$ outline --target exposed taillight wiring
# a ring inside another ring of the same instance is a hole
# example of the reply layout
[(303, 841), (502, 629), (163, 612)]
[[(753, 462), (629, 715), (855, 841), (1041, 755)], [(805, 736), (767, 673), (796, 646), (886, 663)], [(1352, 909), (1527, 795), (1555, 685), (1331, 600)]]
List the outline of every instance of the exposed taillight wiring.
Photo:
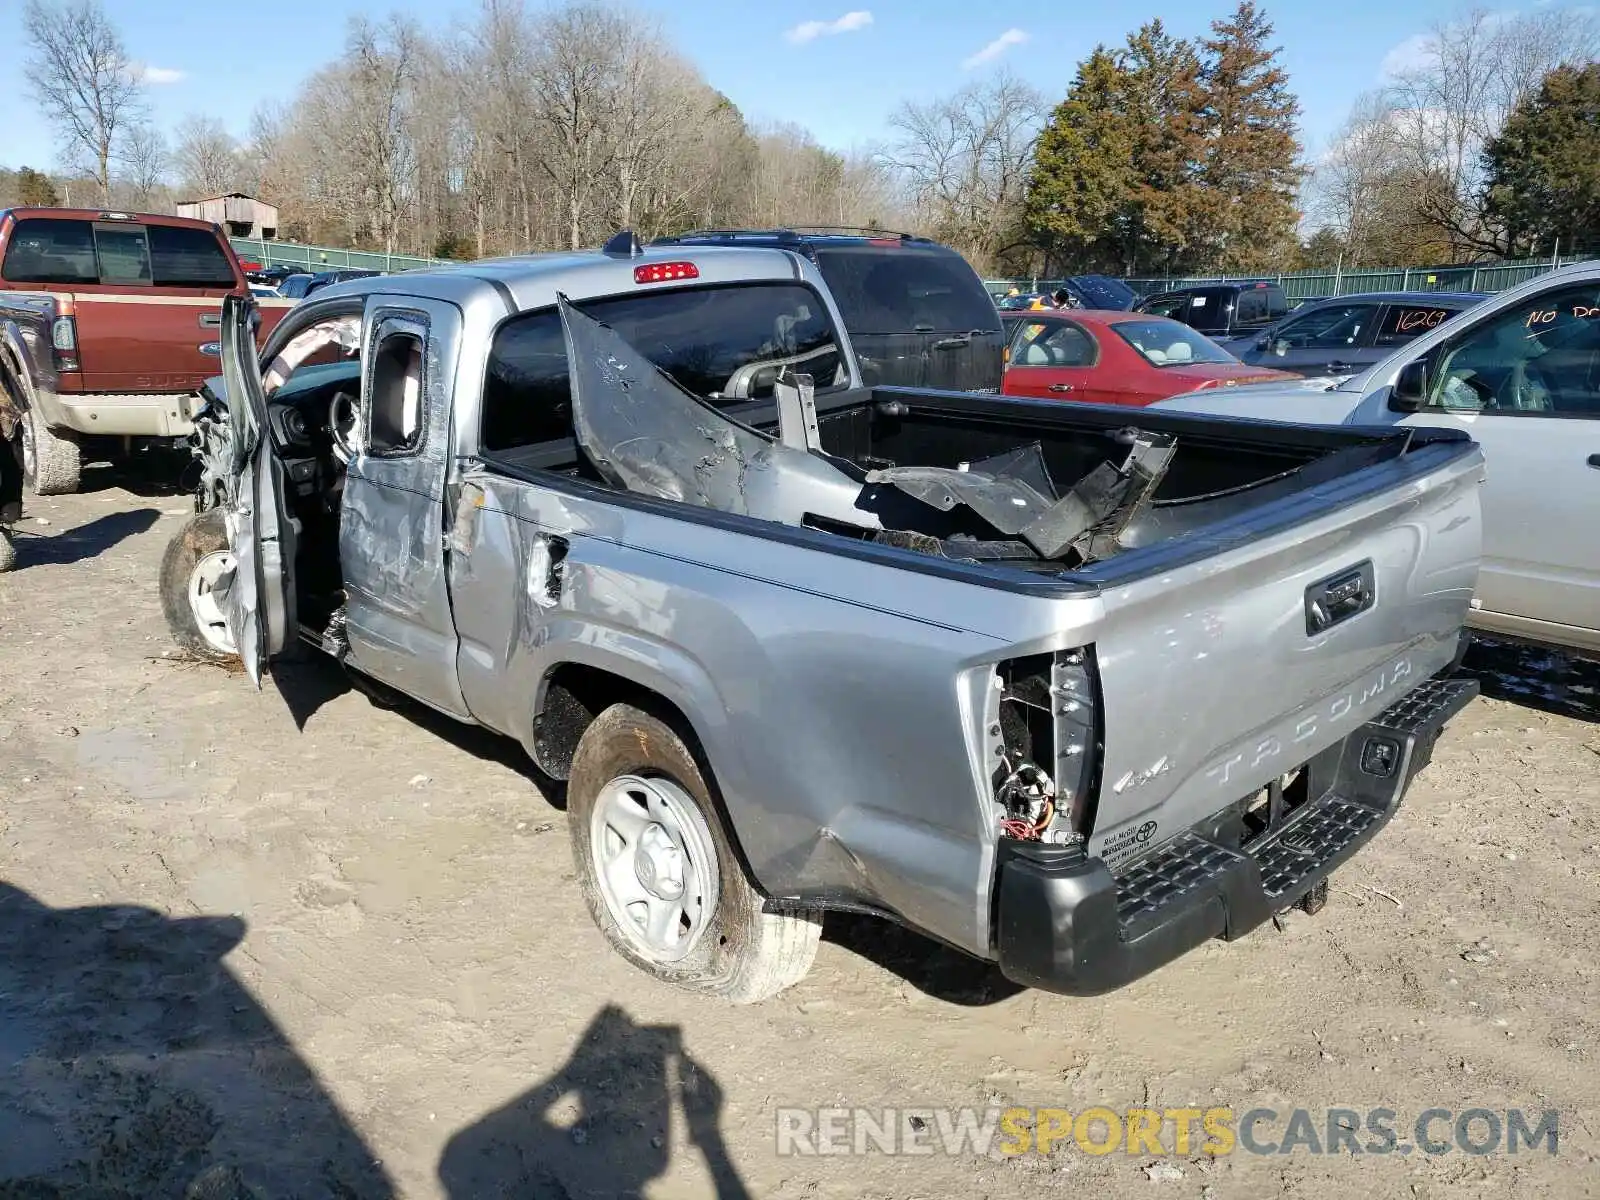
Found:
[(1055, 811), (1054, 799), (1046, 801), (1044, 809), (1039, 818), (1033, 822), (1017, 818), (1003, 818), (1000, 823), (1000, 830), (1005, 836), (1019, 840), (1038, 840), (1049, 826)]

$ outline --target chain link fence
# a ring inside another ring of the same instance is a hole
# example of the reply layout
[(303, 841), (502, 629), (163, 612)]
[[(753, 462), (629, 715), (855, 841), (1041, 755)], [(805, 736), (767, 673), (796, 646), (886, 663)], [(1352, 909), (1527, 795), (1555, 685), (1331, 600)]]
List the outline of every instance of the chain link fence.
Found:
[(289, 242), (240, 238), (229, 238), (235, 252), (241, 259), (259, 263), (264, 267), (279, 265), (298, 268), (311, 272), (348, 268), (376, 270), (387, 273), (450, 264), (450, 260), (408, 255), (342, 249)]

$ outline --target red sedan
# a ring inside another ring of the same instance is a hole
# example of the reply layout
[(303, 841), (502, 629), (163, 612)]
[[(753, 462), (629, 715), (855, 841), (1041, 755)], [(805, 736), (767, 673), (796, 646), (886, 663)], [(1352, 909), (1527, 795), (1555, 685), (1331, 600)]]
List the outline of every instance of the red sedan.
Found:
[(1006, 314), (1012, 335), (1007, 346), (1003, 393), (1008, 395), (1137, 406), (1195, 390), (1298, 379), (1289, 373), (1246, 365), (1189, 326), (1164, 317), (1123, 311), (1065, 310)]

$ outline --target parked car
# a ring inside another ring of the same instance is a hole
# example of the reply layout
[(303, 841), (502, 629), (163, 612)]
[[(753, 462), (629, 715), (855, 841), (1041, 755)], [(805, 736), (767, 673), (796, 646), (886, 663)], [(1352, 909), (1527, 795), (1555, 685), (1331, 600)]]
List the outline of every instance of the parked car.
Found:
[(308, 296), (320, 289), (336, 283), (341, 283), (353, 279), (371, 278), (383, 274), (377, 270), (349, 268), (314, 273), (306, 284), (304, 295)]
[(1004, 336), (995, 305), (975, 271), (956, 251), (926, 238), (881, 231), (703, 231), (655, 241), (652, 245), (693, 247), (716, 245), (771, 246), (794, 252), (819, 267), (841, 311), (867, 385), (881, 384), (997, 393), (1002, 383)]
[(997, 307), (1002, 313), (1014, 311), (1026, 310), (1035, 306), (1048, 303), (1049, 297), (1042, 293), (1020, 293), (1013, 296), (1005, 296), (997, 301)]
[[(841, 310), (810, 257), (763, 246), (679, 245), (468, 264), (355, 283), (295, 307), (256, 357), (246, 301), (229, 299), (222, 332), (224, 377), (200, 422), (201, 510), (171, 541), (160, 576), (165, 616), (179, 643), (215, 658), (238, 653), (250, 678), (302, 641), (363, 679), (518, 740), (565, 788), (577, 881), (596, 923), (621, 956), (662, 980), (748, 1002), (777, 992), (806, 973), (827, 907), (884, 914), (988, 960), (1021, 984), (1089, 994), (1118, 986), (1218, 934), (1237, 937), (1292, 904), (1320, 904), (1328, 875), (1380, 830), (1473, 682), (1447, 679), (1477, 570), (1479, 450), (1463, 432), (1313, 429), (863, 384)], [(531, 912), (555, 880), (519, 881)]]
[(1066, 312), (1023, 313), (1008, 321), (1013, 331), (1008, 347), (1003, 392), (1008, 395), (1066, 399), (1094, 403), (1144, 405), (1161, 398), (1200, 389), (1292, 379), (1285, 372), (1248, 366), (1188, 326), (1170, 319), (1125, 312), (1073, 310)]
[(278, 286), (279, 295), (285, 298), (298, 301), (304, 298), (314, 277), (309, 273), (297, 273), (287, 277)]
[(1063, 281), (1062, 285), (1077, 301), (1080, 306), (1087, 309), (1124, 311), (1132, 309), (1139, 299), (1138, 293), (1121, 280), (1101, 274), (1091, 274), (1071, 277)]
[(1288, 302), (1280, 285), (1266, 281), (1204, 285), (1172, 290), (1145, 297), (1133, 306), (1135, 311), (1179, 320), (1212, 338), (1227, 349), (1234, 349), (1232, 342), (1253, 339), (1288, 313)]
[(250, 294), (257, 298), (281, 298), (277, 289), (270, 285), (258, 283), (250, 283), (249, 288)]
[(1324, 390), (1247, 389), (1231, 395), (1207, 393), (1168, 400), (1159, 408), (1303, 422), (1427, 431), (1446, 429), (1467, 432), (1483, 446), (1488, 465), (1483, 494), (1484, 562), (1469, 625), (1486, 632), (1595, 653), (1600, 651), (1600, 535), (1595, 534), (1600, 492), (1600, 260), (1545, 274), (1440, 323), (1362, 373)]
[(277, 264), (263, 267), (257, 271), (249, 273), (251, 282), (264, 284), (275, 287), (291, 275), (297, 273), (297, 269), (283, 264)]
[(1306, 376), (1353, 375), (1386, 357), (1394, 350), (1486, 298), (1484, 294), (1386, 292), (1357, 294), (1321, 300), (1298, 307), (1290, 315), (1235, 351), (1242, 361)]
[[(57, 208), (16, 208), (0, 212), (0, 406), (18, 413), (17, 427), (29, 489), (40, 496), (77, 492), (86, 439), (96, 439), (100, 452), (114, 452), (139, 438), (178, 439), (189, 434), (191, 401), (216, 364), (216, 330), (222, 297), (248, 295), (248, 285), (235, 254), (217, 225), (173, 216)], [(263, 331), (269, 330), (283, 311), (266, 300), (260, 310)]]
[[(1091, 274), (1072, 277), (1062, 281), (1056, 290), (1066, 292), (1072, 301), (1072, 307), (1106, 310), (1128, 310), (1138, 301), (1138, 294), (1120, 280), (1104, 275)], [(1053, 293), (1030, 293), (997, 298), (997, 306), (1003, 311), (1021, 310), (1033, 307), (1054, 307), (1052, 299)]]

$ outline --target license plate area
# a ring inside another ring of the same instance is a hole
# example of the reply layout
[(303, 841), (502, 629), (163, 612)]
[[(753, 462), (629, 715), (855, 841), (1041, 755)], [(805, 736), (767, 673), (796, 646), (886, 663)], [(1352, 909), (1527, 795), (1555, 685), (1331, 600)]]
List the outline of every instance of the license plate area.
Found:
[(1241, 801), (1239, 805), (1239, 847), (1246, 850), (1259, 839), (1281, 830), (1310, 800), (1309, 773), (1305, 768), (1299, 768), (1282, 777), (1272, 780), (1256, 794)]

